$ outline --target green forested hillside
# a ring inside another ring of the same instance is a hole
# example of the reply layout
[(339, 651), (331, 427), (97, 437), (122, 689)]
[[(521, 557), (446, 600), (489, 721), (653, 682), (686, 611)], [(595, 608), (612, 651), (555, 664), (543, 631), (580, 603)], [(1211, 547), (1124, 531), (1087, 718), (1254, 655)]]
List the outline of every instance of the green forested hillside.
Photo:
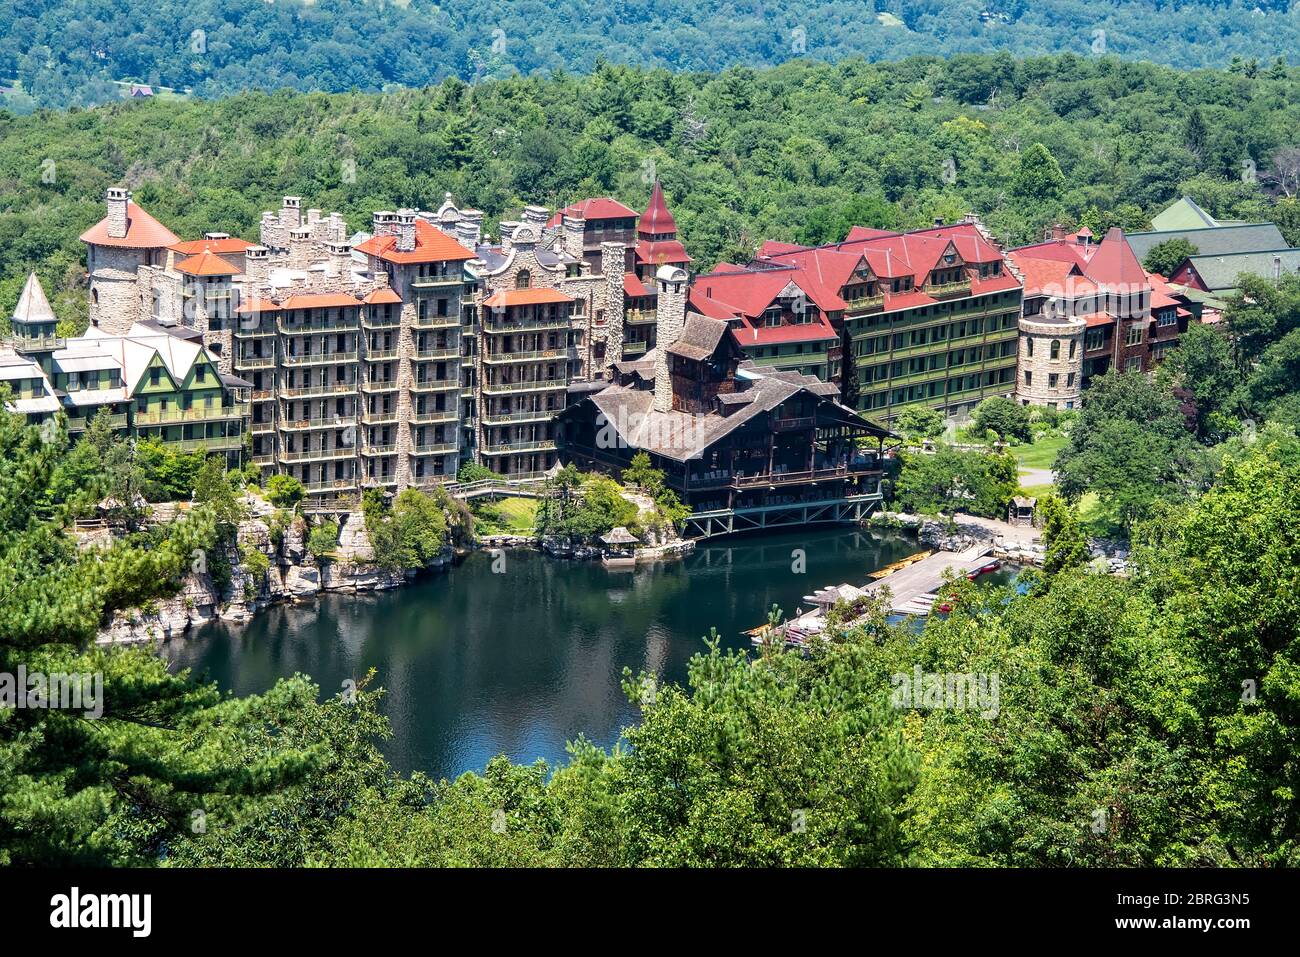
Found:
[(217, 97), (248, 89), (379, 90), (391, 85), (420, 86), (446, 78), (592, 69), (597, 59), (677, 70), (717, 70), (733, 64), (772, 65), (801, 57), (833, 62), (854, 55), (877, 61), (924, 53), (1007, 52), (1019, 56), (1069, 51), (1084, 56), (1112, 55), (1189, 67), (1226, 65), (1231, 59), (1270, 61), (1300, 42), (1300, 19), (1284, 0), (1117, 0), (1101, 4), (1084, 0), (763, 0), (635, 0), (609, 5), (586, 0), (488, 2), (484, 0), (320, 0), (314, 2), (246, 0), (5, 0), (0, 3), (0, 78), (16, 77), (22, 88), (10, 101), (16, 109), (102, 102), (122, 94), (111, 81), (139, 81)]
[(1300, 228), (1295, 201), (1275, 202), (1267, 179), (1272, 156), (1299, 137), (1300, 75), (1275, 67), (1253, 77), (1231, 71), (1194, 71), (1068, 55), (1019, 61), (998, 54), (871, 64), (855, 59), (832, 65), (798, 62), (763, 71), (737, 67), (716, 75), (607, 66), (588, 76), (516, 78), (471, 85), (452, 79), (430, 88), (385, 94), (246, 94), (219, 101), (153, 101), (19, 117), (0, 113), (0, 316), (12, 305), (27, 269), (38, 268), (65, 316), (74, 317), (85, 259), (78, 233), (102, 216), (103, 188), (125, 182), (145, 207), (187, 238), (215, 228), (255, 238), (256, 217), (284, 194), (302, 195), (307, 204), (344, 212), (354, 228), (366, 228), (371, 211), (406, 205), (435, 209), (446, 191), (498, 218), (531, 201), (556, 206), (586, 195), (613, 194), (633, 204), (645, 202), (653, 177), (661, 178), (696, 267), (749, 256), (764, 237), (815, 242), (841, 239), (850, 224), (911, 228), (976, 210), (1006, 242), (1026, 242), (1052, 221), (1141, 228), (1151, 213), (1185, 192), (1219, 217), (1277, 219), (1293, 240)]

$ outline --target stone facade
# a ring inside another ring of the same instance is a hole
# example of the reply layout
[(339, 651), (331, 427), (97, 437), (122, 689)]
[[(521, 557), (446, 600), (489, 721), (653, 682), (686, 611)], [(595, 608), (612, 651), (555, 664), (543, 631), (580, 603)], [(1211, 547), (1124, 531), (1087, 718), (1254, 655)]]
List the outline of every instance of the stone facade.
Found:
[[(379, 210), (354, 249), (341, 215), (303, 208), (300, 197), (285, 196), (279, 209), (262, 213), (257, 244), (210, 232), (200, 241), (181, 243), (119, 190), (106, 195), (107, 218), (85, 235), (91, 276), (93, 318), (125, 328), (142, 319), (184, 337), (198, 331), (223, 374), (250, 390), (254, 462), (303, 481), (317, 504), (353, 502), (365, 486), (396, 488), (448, 480), (467, 457), (514, 476), (537, 475), (557, 464), (552, 418), (564, 407), (571, 384), (604, 381), (608, 366), (625, 358), (625, 303), (637, 275), (631, 271), (636, 240), (623, 205), (601, 199), (590, 214), (617, 207), (617, 221), (593, 223), (571, 209), (554, 216), (542, 206), (526, 206), (518, 221), (505, 221), (496, 243), (482, 233), (482, 212), (457, 208), (449, 194), (438, 211)], [(482, 305), (499, 292), (553, 289), (566, 299), (562, 326), (497, 327)], [(684, 321), (686, 273), (675, 267), (668, 285), (647, 278), (640, 304), (663, 294), (658, 319), (679, 330)], [(125, 248), (139, 235), (152, 242), (170, 236), (166, 247)], [(537, 388), (541, 374), (555, 389)], [(644, 328), (636, 350), (647, 351)], [(491, 395), (482, 385), (496, 376)]]
[(1016, 398), (1023, 404), (1051, 406), (1061, 410), (1079, 408), (1082, 386), (1085, 320), (1074, 317), (1054, 319), (1042, 315), (1031, 318), (1022, 316), (1019, 322), (1020, 338), (1018, 357)]

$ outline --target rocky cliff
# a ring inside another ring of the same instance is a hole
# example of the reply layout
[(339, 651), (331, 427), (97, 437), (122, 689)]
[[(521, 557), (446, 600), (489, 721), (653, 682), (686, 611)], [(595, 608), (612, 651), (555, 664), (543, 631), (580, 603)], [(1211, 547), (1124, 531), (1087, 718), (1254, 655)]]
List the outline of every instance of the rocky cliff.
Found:
[[(250, 619), (259, 610), (275, 602), (308, 600), (322, 592), (365, 592), (396, 588), (416, 573), (393, 573), (377, 568), (362, 513), (347, 514), (340, 523), (338, 542), (328, 557), (315, 557), (307, 550), (308, 520), (300, 515), (288, 516), (258, 497), (244, 498), (249, 517), (239, 523), (235, 538), (219, 555), (197, 556), (176, 597), (117, 612), (96, 639), (101, 643), (161, 642), (177, 638), (194, 627), (218, 618), (239, 623)], [(450, 546), (433, 566), (442, 568), (454, 558)], [(266, 571), (261, 570), (253, 552), (265, 556)]]

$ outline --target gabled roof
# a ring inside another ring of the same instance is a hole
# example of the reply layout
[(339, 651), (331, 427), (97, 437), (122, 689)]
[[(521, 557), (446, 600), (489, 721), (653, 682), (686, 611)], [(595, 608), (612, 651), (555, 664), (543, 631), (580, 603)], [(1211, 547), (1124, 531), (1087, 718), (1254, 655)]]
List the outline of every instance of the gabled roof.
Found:
[(1239, 275), (1248, 274), (1271, 278), (1278, 267), (1283, 274), (1300, 271), (1300, 249), (1283, 248), (1276, 250), (1217, 256), (1194, 256), (1189, 259), (1190, 264), (1210, 292), (1225, 291), (1235, 289)]
[(668, 353), (696, 361), (703, 361), (715, 353), (727, 334), (728, 326), (726, 322), (710, 318), (697, 313), (688, 313), (683, 330), (678, 340), (666, 349)]
[(649, 202), (645, 213), (641, 215), (638, 226), (638, 234), (647, 237), (658, 235), (676, 234), (676, 226), (674, 218), (668, 208), (663, 193), (660, 182), (656, 179), (653, 185)]
[(502, 290), (495, 293), (483, 302), (484, 306), (491, 308), (520, 306), (524, 305), (572, 303), (573, 299), (557, 290), (549, 288), (529, 288), (521, 289)]
[(81, 235), (81, 241), (100, 246), (143, 249), (166, 248), (180, 241), (178, 237), (135, 203), (127, 200), (127, 229), (125, 237), (113, 237), (109, 235), (108, 218), (104, 218)]
[(1154, 231), (1163, 231), (1213, 227), (1221, 225), (1189, 197), (1184, 196), (1151, 218)]
[(1207, 255), (1231, 254), (1284, 248), (1288, 245), (1277, 227), (1274, 223), (1249, 223), (1244, 225), (1204, 227), (1154, 232), (1129, 233), (1127, 237), (1130, 246), (1138, 259), (1144, 259), (1154, 246), (1175, 239), (1184, 239), (1195, 247), (1198, 254)]
[(233, 267), (224, 259), (212, 252), (204, 250), (175, 264), (176, 270), (189, 275), (202, 276), (236, 275), (240, 272)]
[(365, 254), (375, 256), (383, 261), (401, 265), (447, 261), (462, 261), (474, 258), (474, 253), (420, 217), (415, 222), (415, 249), (408, 251), (400, 251), (395, 248), (397, 236), (374, 236), (359, 244), (356, 249)]
[(634, 273), (625, 273), (624, 278), (624, 292), (626, 297), (633, 298), (637, 298), (657, 295), (654, 289), (648, 286)]
[(29, 276), (23, 288), (13, 314), (13, 320), (22, 323), (46, 323), (55, 322), (56, 318), (37, 276), (33, 271)]
[(561, 225), (563, 216), (581, 218), (589, 221), (611, 219), (636, 218), (638, 213), (617, 200), (607, 197), (597, 197), (582, 200), (556, 212), (547, 222), (548, 227)]
[(401, 297), (390, 287), (383, 287), (372, 291), (363, 297), (362, 301), (367, 304), (400, 304), (402, 301)]
[(208, 238), (174, 243), (169, 248), (178, 253), (187, 256), (193, 256), (206, 251), (211, 253), (228, 255), (241, 253), (256, 244), (234, 236), (224, 238)]

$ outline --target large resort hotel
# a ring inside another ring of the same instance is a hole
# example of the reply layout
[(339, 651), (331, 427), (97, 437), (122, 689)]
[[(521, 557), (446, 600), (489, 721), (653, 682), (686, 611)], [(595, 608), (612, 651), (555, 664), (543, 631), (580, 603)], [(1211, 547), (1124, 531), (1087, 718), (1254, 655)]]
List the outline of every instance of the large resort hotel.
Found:
[[(117, 431), (218, 454), (301, 480), (317, 507), (353, 505), (365, 487), (398, 488), (450, 481), (467, 461), (512, 480), (540, 479), (565, 459), (615, 469), (644, 449), (697, 513), (766, 514), (823, 500), (840, 509), (877, 490), (886, 423), (916, 404), (959, 418), (991, 394), (1072, 408), (1086, 380), (1108, 366), (1149, 369), (1186, 326), (1190, 310), (1160, 278), (1144, 273), (1117, 229), (1098, 244), (1085, 231), (1004, 253), (976, 218), (904, 233), (855, 227), (842, 242), (814, 248), (767, 241), (746, 265), (724, 263), (696, 276), (658, 182), (642, 214), (611, 198), (588, 199), (555, 212), (531, 205), (489, 237), (481, 213), (446, 200), (437, 211), (376, 211), (368, 232), (350, 233), (341, 215), (303, 209), (295, 196), (261, 217), (257, 243), (216, 232), (184, 242), (118, 188), (107, 190), (105, 218), (86, 231), (90, 327), (82, 337), (63, 339), (39, 281), (30, 276), (13, 319), (14, 339), (0, 354), (0, 376), (10, 387), (9, 406), (36, 421), (64, 412), (74, 435), (102, 408)], [(1119, 283), (1144, 289), (1118, 314), (1102, 294)], [(839, 402), (847, 374), (856, 379), (853, 409)]]

